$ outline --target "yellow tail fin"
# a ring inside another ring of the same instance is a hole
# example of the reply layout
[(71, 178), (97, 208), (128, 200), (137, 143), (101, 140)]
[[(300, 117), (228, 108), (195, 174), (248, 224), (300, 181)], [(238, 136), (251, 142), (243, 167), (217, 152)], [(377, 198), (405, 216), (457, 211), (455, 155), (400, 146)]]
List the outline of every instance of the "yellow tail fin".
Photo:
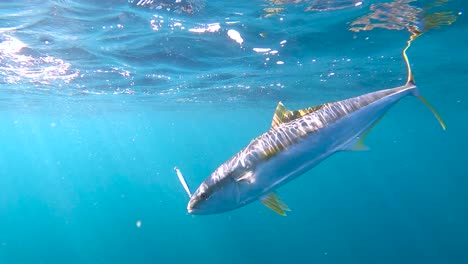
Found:
[[(409, 40), (408, 39), (407, 44), (402, 53), (407, 67), (408, 75), (407, 81), (406, 85), (409, 86), (415, 85), (414, 77), (412, 73), (410, 63), (407, 55), (406, 52), (411, 45), (412, 41), (414, 40), (422, 34), (421, 32), (414, 28), (408, 28), (408, 31), (412, 33)], [(423, 102), (431, 111), (434, 115), (435, 117), (438, 121), (443, 130), (446, 130), (446, 125), (442, 118), (441, 117), (432, 105), (421, 95), (420, 94), (417, 88), (415, 88), (413, 94)]]
[(407, 44), (403, 50), (403, 52), (402, 52), (407, 68), (407, 80), (406, 85), (414, 85), (415, 83), (408, 57), (406, 53), (406, 52), (409, 48), (410, 47), (413, 40), (414, 40), (422, 34), (420, 32), (413, 28), (409, 28), (410, 33), (412, 33), (412, 34), (407, 42)]
[(446, 125), (442, 118), (441, 117), (431, 104), (423, 97), (420, 95), (418, 95), (417, 98), (418, 98), (429, 108), (436, 118), (441, 126), (443, 130), (446, 130)]

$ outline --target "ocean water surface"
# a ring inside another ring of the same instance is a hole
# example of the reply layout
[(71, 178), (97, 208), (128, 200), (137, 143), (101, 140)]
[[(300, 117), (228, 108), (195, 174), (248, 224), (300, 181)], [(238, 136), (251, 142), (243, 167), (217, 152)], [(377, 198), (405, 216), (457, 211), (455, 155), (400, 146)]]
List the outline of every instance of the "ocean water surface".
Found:
[[(468, 263), (468, 140), (468, 67), (466, 2), (453, 0), (303, 1), (135, 0), (21, 0), (0, 2), (0, 264), (45, 263), (430, 263)], [(425, 105), (413, 97), (405, 98), (393, 108), (368, 136), (369, 151), (337, 153), (310, 171), (279, 189), (278, 193), (292, 210), (286, 217), (279, 216), (258, 202), (224, 214), (195, 216), (186, 213), (188, 198), (172, 168), (178, 165), (193, 190), (217, 167), (269, 128), (276, 105), (281, 100), (289, 109), (298, 109), (404, 84), (407, 76), (401, 52), (412, 32), (424, 32), (413, 43), (408, 52), (418, 88), (448, 124), (444, 132)]]

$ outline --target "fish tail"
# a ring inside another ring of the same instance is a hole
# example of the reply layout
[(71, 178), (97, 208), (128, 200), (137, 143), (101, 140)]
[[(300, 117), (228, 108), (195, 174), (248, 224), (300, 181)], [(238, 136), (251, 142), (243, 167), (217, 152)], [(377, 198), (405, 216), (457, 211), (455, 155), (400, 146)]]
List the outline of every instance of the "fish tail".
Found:
[(416, 97), (420, 99), (431, 111), (439, 123), (442, 129), (445, 130), (446, 130), (446, 125), (442, 118), (441, 117), (435, 109), (425, 98), (420, 95), (416, 95)]
[[(413, 41), (422, 34), (418, 31), (414, 29), (409, 29), (410, 32), (412, 32), (412, 34), (407, 42), (407, 44), (403, 50), (402, 54), (406, 64), (407, 68), (407, 79), (406, 86), (415, 86), (415, 82), (413, 73), (412, 72), (410, 63), (406, 51), (410, 48), (412, 41)], [(417, 91), (417, 89), (414, 90)]]
[(406, 85), (409, 89), (411, 87), (412, 94), (425, 104), (433, 114), (439, 123), (443, 130), (446, 130), (446, 125), (445, 123), (439, 114), (435, 109), (421, 94), (416, 86), (416, 85), (408, 57), (406, 53), (409, 48), (411, 45), (412, 41), (418, 37), (423, 33), (411, 28), (409, 31), (413, 33), (408, 41), (406, 46), (403, 50), (403, 56), (407, 67), (408, 75), (407, 81), (405, 87)]

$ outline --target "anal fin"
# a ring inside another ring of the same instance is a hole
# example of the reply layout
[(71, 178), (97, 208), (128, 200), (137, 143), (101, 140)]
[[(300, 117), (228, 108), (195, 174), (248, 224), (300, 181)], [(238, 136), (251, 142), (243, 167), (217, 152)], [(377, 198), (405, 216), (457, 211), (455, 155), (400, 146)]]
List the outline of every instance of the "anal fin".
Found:
[(360, 137), (352, 146), (349, 150), (354, 151), (365, 151), (369, 150), (369, 148), (368, 146), (364, 144), (364, 141), (365, 137)]
[(348, 150), (353, 151), (365, 151), (369, 150), (369, 148), (364, 142), (366, 138), (370, 132), (377, 124), (382, 118), (383, 120), (384, 115), (383, 115), (373, 123), (372, 124), (360, 137), (358, 137), (356, 141), (352, 144)]
[(260, 198), (261, 202), (268, 208), (282, 216), (286, 216), (286, 212), (284, 211), (291, 211), (287, 205), (283, 202), (281, 201), (279, 196), (276, 193), (272, 192), (265, 195)]

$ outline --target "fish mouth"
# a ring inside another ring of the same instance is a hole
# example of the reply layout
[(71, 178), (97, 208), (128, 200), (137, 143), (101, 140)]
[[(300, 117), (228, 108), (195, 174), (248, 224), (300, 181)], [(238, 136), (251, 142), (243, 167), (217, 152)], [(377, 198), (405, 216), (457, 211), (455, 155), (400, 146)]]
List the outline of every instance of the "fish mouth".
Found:
[(188, 207), (187, 210), (188, 213), (193, 215), (197, 215), (201, 214), (200, 211), (195, 208), (192, 208)]
[(191, 214), (194, 212), (194, 202), (191, 200), (190, 200), (187, 206), (187, 212)]
[(190, 214), (195, 215), (202, 214), (204, 214), (200, 212), (199, 208), (194, 207), (193, 204), (189, 203), (187, 207), (187, 212)]

